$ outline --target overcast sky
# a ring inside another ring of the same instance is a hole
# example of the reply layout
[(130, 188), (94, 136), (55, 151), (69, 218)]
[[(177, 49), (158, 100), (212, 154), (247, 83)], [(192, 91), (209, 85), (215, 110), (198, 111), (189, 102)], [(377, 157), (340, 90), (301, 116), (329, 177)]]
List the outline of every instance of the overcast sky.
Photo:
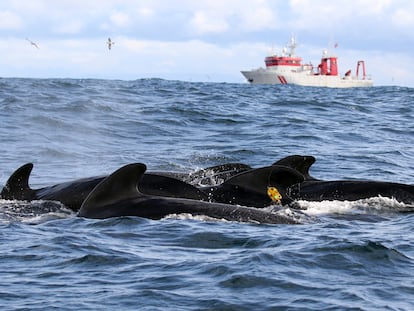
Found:
[[(397, 85), (414, 87), (414, 1), (408, 0), (223, 0), (0, 0), (0, 7), (0, 77), (53, 77), (131, 79), (154, 77), (192, 81), (233, 82), (246, 82), (239, 71), (264, 66), (263, 59), (272, 49), (278, 53), (294, 34), (298, 42), (297, 54), (306, 62), (318, 63), (323, 50), (328, 48), (338, 56), (339, 68), (341, 75), (351, 68), (355, 73), (356, 61), (363, 59), (376, 85)], [(109, 36), (115, 43), (111, 50), (107, 49), (106, 41)], [(26, 38), (37, 44), (37, 49)]]

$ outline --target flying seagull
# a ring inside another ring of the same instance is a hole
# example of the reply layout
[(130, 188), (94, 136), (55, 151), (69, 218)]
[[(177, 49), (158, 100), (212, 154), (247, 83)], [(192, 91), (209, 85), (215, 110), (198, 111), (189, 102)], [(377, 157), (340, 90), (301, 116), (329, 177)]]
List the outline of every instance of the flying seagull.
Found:
[(30, 40), (27, 38), (25, 39), (33, 46), (38, 49), (40, 49), (38, 45), (34, 42)]
[(108, 49), (111, 50), (112, 46), (116, 43), (112, 41), (111, 38), (108, 38), (107, 45), (108, 45)]

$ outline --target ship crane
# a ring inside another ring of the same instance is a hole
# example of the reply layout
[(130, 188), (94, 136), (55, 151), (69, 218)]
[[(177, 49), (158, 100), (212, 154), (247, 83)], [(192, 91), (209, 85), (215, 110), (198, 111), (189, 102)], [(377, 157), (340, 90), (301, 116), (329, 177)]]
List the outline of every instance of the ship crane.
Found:
[(365, 62), (363, 60), (359, 60), (357, 63), (356, 76), (358, 79), (359, 75), (359, 69), (361, 65), (362, 68), (362, 80), (365, 80), (366, 78)]

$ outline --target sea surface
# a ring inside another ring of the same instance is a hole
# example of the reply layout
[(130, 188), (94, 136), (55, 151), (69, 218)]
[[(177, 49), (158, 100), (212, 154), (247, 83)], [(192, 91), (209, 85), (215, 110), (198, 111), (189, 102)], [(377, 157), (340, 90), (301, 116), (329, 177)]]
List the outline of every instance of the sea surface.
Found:
[[(161, 220), (151, 220), (135, 217), (124, 217), (101, 220), (83, 219), (56, 202), (24, 202), (0, 200), (0, 309), (6, 310), (414, 310), (414, 213), (406, 213), (404, 204), (391, 199), (378, 197), (354, 202), (301, 202), (304, 217), (301, 225), (269, 225), (232, 222), (185, 215), (173, 215)], [(223, 163), (240, 162), (256, 167), (266, 166), (290, 154), (313, 155), (317, 159), (311, 170), (312, 176), (322, 179), (369, 179), (414, 184), (414, 89), (392, 86), (357, 89), (335, 89), (219, 83), (203, 83), (148, 79), (130, 81), (85, 79), (20, 79), (2, 78), (0, 82), (0, 188), (18, 167), (29, 162), (35, 163), (29, 186), (38, 188), (84, 177), (109, 174), (123, 165), (135, 162), (145, 163), (149, 170), (188, 172)]]

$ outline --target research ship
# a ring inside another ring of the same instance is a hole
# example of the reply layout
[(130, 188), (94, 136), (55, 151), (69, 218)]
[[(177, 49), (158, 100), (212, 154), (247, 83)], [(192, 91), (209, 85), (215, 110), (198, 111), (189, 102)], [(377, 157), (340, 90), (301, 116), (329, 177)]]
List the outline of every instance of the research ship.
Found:
[(339, 73), (338, 68), (338, 61), (337, 57), (326, 50), (323, 51), (321, 60), (319, 65), (315, 67), (311, 63), (303, 64), (301, 58), (295, 55), (295, 50), (297, 46), (296, 40), (292, 37), (288, 45), (282, 51), (280, 55), (272, 55), (265, 57), (265, 68), (260, 68), (248, 71), (240, 71), (250, 84), (290, 84), (306, 86), (342, 88), (361, 87), (369, 87), (373, 86), (373, 81), (371, 77), (366, 74), (365, 62), (362, 60), (358, 60), (354, 76), (349, 69), (342, 77)]

